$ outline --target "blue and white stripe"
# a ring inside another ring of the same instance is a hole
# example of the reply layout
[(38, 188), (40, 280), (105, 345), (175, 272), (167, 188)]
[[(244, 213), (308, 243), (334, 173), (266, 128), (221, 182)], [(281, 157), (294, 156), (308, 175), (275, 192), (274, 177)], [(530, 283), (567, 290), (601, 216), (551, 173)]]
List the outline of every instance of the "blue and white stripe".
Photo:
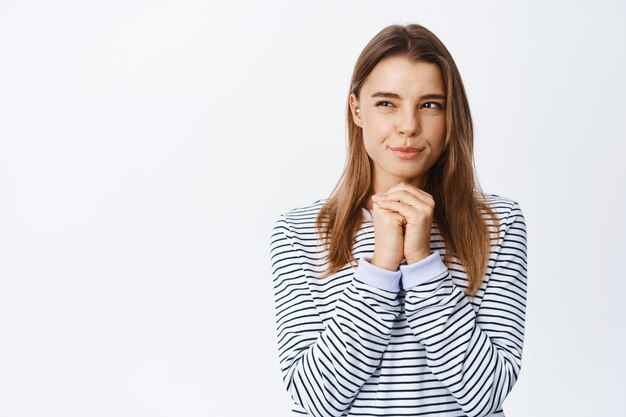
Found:
[[(327, 278), (320, 278), (325, 268), (325, 250), (315, 231), (315, 217), (325, 199), (280, 214), (273, 227), (270, 242), (270, 254), (277, 328), (278, 355), (285, 387), (293, 402), (292, 414), (321, 417), (344, 416), (504, 416), (502, 403), (519, 377), (523, 346), (526, 299), (526, 227), (524, 217), (518, 202), (493, 194), (487, 194), (488, 201), (497, 214), (501, 227), (499, 239), (492, 239), (490, 258), (482, 286), (474, 298), (466, 296), (467, 278), (462, 266), (454, 256), (450, 269), (442, 262), (445, 246), (435, 220), (431, 232), (431, 256), (409, 266), (404, 259), (397, 272), (391, 271), (369, 264), (374, 249), (374, 228), (370, 213), (365, 210), (365, 221), (357, 233), (352, 252), (359, 261), (356, 267), (349, 265)], [(491, 231), (496, 231), (491, 219), (484, 211), (483, 216)]]

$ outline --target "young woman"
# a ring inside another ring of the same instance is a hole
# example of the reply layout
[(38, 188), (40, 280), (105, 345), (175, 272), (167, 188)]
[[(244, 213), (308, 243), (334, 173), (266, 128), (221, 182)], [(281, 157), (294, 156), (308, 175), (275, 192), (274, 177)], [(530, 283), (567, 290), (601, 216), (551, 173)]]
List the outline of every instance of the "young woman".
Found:
[(377, 34), (361, 52), (353, 72), (347, 105), (348, 151), (345, 171), (330, 196), (280, 214), (274, 225), (270, 245), (279, 359), (285, 387), (293, 402), (293, 415), (330, 416), (505, 416), (502, 404), (518, 379), (521, 366), (525, 321), (527, 278), (526, 222), (518, 202), (500, 195), (483, 193), (476, 181), (473, 162), (473, 128), (466, 94), (457, 68), (448, 50), (432, 32), (420, 25), (391, 25)]

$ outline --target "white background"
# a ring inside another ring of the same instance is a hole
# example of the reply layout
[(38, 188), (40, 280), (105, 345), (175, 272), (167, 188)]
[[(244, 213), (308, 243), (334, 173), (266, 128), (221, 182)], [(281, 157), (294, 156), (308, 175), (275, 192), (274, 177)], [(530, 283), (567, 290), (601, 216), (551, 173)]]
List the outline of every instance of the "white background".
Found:
[(279, 372), (269, 261), (270, 226), (280, 213), (327, 196), (339, 178), (346, 154), (345, 106), (352, 67), (363, 46), (387, 24), (423, 23), (446, 44), (461, 71), (475, 122), (476, 165), (483, 190), (517, 200), (526, 216), (529, 248), (527, 324), (521, 377), (503, 405), (508, 416), (617, 416), (624, 388), (624, 293), (625, 171), (624, 152), (626, 7), (620, 2), (525, 1), (265, 2), (123, 1), (1, 1), (0, 11), (0, 416), (287, 416), (291, 407)]

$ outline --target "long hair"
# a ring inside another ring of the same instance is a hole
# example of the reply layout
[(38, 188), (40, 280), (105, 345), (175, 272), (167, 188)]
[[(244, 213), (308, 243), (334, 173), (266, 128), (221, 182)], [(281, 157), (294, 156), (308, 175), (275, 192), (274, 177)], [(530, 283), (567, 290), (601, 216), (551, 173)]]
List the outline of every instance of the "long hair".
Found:
[(327, 255), (328, 267), (324, 273), (324, 278), (340, 270), (348, 263), (357, 264), (352, 252), (356, 233), (364, 221), (362, 212), (373, 192), (372, 175), (373, 164), (364, 147), (362, 129), (354, 123), (349, 103), (350, 92), (358, 98), (364, 81), (373, 69), (382, 59), (392, 56), (405, 56), (413, 60), (437, 64), (441, 70), (446, 88), (446, 129), (445, 148), (439, 159), (428, 172), (424, 191), (432, 195), (435, 201), (434, 217), (444, 240), (446, 249), (443, 261), (447, 266), (451, 266), (452, 258), (456, 257), (466, 271), (468, 282), (465, 294), (474, 296), (480, 287), (489, 260), (490, 246), (489, 228), (480, 214), (484, 210), (489, 214), (497, 228), (496, 237), (500, 232), (500, 225), (476, 179), (473, 155), (473, 126), (468, 102), (460, 74), (450, 53), (440, 40), (429, 30), (418, 24), (388, 26), (375, 35), (362, 51), (356, 62), (350, 84), (347, 105), (348, 152), (344, 170), (337, 184), (321, 208), (316, 219), (318, 232), (328, 249)]

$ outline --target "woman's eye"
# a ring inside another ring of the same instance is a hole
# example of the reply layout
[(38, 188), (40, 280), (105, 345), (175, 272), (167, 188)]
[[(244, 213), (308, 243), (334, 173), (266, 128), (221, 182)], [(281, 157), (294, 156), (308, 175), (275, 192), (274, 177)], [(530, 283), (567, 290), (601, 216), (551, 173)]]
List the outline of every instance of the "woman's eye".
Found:
[(437, 102), (428, 102), (424, 104), (433, 104), (437, 106), (438, 107), (429, 107), (431, 108), (435, 108), (435, 109), (437, 108), (442, 109), (444, 108), (443, 105)]
[[(393, 103), (391, 103), (387, 101), (379, 101), (381, 102), (377, 102), (376, 105), (376, 106), (380, 106), (381, 104), (386, 103), (391, 105)], [(381, 106), (384, 107), (391, 107), (389, 106)]]

